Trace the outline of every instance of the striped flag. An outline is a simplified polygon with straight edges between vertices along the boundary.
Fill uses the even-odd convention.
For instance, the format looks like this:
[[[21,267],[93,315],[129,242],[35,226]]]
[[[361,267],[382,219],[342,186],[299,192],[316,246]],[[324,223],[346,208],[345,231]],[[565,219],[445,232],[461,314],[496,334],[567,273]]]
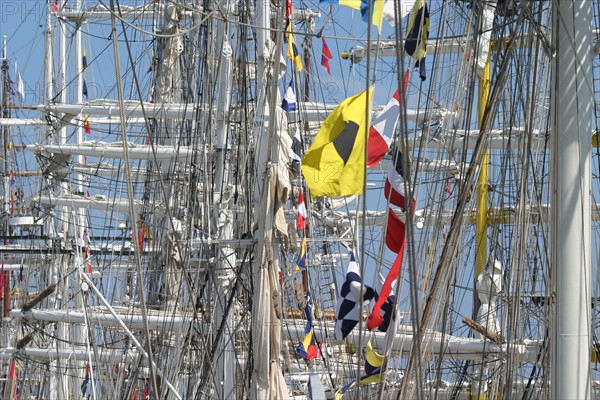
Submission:
[[[350,261],[347,269],[346,278],[341,288],[337,306],[334,336],[337,340],[342,340],[347,336],[358,323],[361,315],[361,310],[359,310],[360,298],[362,294],[363,301],[371,300],[374,296],[374,290],[366,285],[362,285],[362,281],[359,268],[353,253],[351,253]]]
[[[404,103],[404,99],[406,94],[409,76],[409,71],[407,68],[403,80],[403,87],[404,95],[402,99],[398,89],[394,94],[386,106],[377,116],[373,121],[370,130],[368,144],[368,166],[371,167],[377,165],[389,150],[400,114],[400,104]]]
[[[302,188],[299,193],[298,201],[298,205],[297,228],[299,230],[304,230],[306,227],[306,223],[307,211],[304,198]]]

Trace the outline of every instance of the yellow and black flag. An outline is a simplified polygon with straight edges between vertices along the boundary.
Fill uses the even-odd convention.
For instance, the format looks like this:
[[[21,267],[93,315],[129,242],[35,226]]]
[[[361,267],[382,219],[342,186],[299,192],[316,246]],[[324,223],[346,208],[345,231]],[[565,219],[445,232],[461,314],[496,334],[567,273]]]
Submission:
[[[291,34],[291,29],[292,23],[288,21],[285,32],[285,38],[288,45],[287,53],[287,57],[292,60],[295,65],[298,72],[301,72],[303,68],[302,65],[302,61],[296,45],[294,37],[292,33]]]
[[[406,52],[413,58],[418,61],[425,57],[427,53],[427,43],[430,27],[430,18],[426,0],[416,0],[413,6],[412,13],[407,29],[405,48]]]
[[[426,74],[425,57],[427,53],[427,43],[430,27],[430,18],[426,0],[416,0],[413,6],[411,18],[408,25],[405,46],[406,51],[416,62],[415,67],[419,68],[419,75],[422,81],[426,79]]]
[[[365,169],[365,156],[366,130],[370,124],[370,120],[367,116],[372,98],[372,87],[366,91],[346,99],[326,118],[309,149],[304,156],[301,167],[303,175],[310,190],[311,197],[326,196],[342,196],[361,193],[363,188]]]
[[[84,47],[82,54],[82,67],[83,71],[86,71],[87,67],[87,56],[85,48]]]

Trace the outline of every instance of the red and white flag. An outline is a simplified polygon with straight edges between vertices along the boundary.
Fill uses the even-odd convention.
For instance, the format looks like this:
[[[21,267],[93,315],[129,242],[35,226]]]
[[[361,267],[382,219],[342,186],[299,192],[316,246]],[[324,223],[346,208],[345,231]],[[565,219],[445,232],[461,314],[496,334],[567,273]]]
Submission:
[[[384,187],[384,193],[387,200],[388,197],[391,204],[406,210],[406,202],[405,181],[403,167],[404,162],[403,157],[403,153],[397,149],[393,158]],[[405,226],[404,221],[401,220],[392,209],[388,209],[388,223],[386,235],[386,244],[391,251],[398,253],[402,247],[405,241],[404,234]],[[412,201],[412,207],[414,210],[416,203],[414,198]]]
[[[300,230],[304,230],[306,227],[306,223],[307,211],[305,203],[302,189],[301,188],[298,199],[298,204],[297,229]]]
[[[368,159],[367,163],[370,168],[377,165],[389,150],[400,114],[400,104],[405,102],[401,98],[399,91],[397,90],[386,106],[376,117],[371,125],[368,143]],[[406,93],[409,75],[409,70],[407,70],[404,76],[403,83],[404,95]]]

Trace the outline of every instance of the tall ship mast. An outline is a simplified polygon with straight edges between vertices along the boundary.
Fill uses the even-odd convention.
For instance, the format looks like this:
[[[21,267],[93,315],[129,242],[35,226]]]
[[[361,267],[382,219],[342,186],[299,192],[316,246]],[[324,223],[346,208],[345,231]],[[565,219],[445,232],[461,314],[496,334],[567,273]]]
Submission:
[[[1,144],[0,292],[2,296],[0,387],[3,398],[70,399],[365,399],[600,398],[598,323],[597,203],[599,167],[597,102],[599,5],[598,1],[435,1],[429,0],[311,1],[81,1],[49,0],[19,9],[3,5],[0,114]]]

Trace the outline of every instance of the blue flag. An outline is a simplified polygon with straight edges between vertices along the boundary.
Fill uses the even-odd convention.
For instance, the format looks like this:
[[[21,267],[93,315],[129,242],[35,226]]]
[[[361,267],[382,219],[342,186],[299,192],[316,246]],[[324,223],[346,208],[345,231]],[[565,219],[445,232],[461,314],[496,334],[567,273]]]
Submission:
[[[295,91],[293,78],[292,78],[285,92],[282,103],[282,107],[285,111],[290,112],[297,110],[297,101]]]

